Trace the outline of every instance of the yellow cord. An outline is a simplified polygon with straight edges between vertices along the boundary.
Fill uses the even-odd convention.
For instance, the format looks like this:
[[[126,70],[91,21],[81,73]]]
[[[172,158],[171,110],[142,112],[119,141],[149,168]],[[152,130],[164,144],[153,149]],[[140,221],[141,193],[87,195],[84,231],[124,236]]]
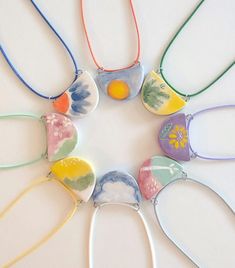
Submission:
[[[18,202],[24,195],[30,191],[35,187],[40,185],[41,184],[46,182],[53,181],[57,183],[67,192],[68,192],[72,199],[74,204],[73,208],[72,208],[64,219],[63,221],[62,221],[58,224],[47,234],[40,240],[28,249],[26,250],[10,261],[2,266],[2,268],[8,268],[12,266],[22,259],[23,258],[30,254],[43,244],[46,242],[55,234],[72,218],[75,213],[80,202],[74,192],[63,184],[63,183],[55,179],[54,179],[47,177],[43,177],[36,181],[24,190],[0,213],[0,219],[4,217],[6,213],[8,213]]]

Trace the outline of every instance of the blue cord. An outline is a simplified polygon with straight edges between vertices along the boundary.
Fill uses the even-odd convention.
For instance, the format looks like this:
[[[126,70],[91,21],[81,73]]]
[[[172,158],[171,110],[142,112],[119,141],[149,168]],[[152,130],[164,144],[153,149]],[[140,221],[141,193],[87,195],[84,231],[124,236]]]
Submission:
[[[63,94],[63,92],[58,95],[54,96],[46,96],[40,93],[36,90],[20,75],[19,71],[15,68],[13,64],[10,60],[3,48],[1,44],[0,46],[0,51],[11,68],[14,73],[23,84],[31,91],[40,97],[46,99],[55,99],[57,98]],[[74,76],[73,82],[77,79],[79,72],[75,59],[71,51],[65,42],[59,34],[51,24],[33,0],[31,0],[31,2],[37,11],[50,28],[61,42],[68,53],[73,63],[75,72],[75,78]]]

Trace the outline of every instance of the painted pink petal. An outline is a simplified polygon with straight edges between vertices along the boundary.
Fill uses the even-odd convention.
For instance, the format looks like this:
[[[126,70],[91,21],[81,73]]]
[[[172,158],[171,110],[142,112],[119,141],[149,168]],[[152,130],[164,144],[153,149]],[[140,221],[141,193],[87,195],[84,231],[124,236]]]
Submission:
[[[51,161],[56,161],[65,157],[74,149],[77,143],[77,131],[75,127],[72,123],[72,121],[65,116],[61,114],[55,113],[49,113],[45,115],[42,118],[45,124],[47,131],[47,150],[48,160]],[[71,124],[65,124],[65,122],[71,121]]]
[[[152,174],[151,170],[152,162],[151,164],[151,159],[149,159],[145,161],[140,169],[138,178],[138,182],[140,189],[141,193],[146,200],[150,200],[151,199],[159,192],[162,187],[161,183],[158,181],[156,179]]]

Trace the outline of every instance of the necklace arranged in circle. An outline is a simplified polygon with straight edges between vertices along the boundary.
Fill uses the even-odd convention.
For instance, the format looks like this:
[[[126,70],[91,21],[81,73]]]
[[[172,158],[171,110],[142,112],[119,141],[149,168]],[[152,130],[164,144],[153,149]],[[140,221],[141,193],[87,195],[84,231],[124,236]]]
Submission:
[[[207,160],[235,160],[235,156],[229,156],[225,157],[219,156],[210,156],[204,155],[193,148],[190,142],[190,127],[192,123],[195,118],[206,113],[212,112],[217,110],[228,109],[234,109],[235,105],[221,105],[223,106],[218,106],[207,108],[189,115],[185,115],[184,113],[180,113],[173,115],[168,119],[164,121],[159,132],[158,137],[159,144],[164,153],[169,157],[174,159],[178,161],[190,161],[191,158],[196,158],[196,157]]]
[[[153,156],[145,161],[142,165],[139,170],[138,182],[141,193],[145,200],[150,200],[153,204],[154,210],[157,221],[161,229],[165,235],[196,267],[202,267],[202,265],[198,265],[198,263],[188,254],[186,249],[182,245],[181,243],[178,243],[165,226],[164,221],[160,215],[158,209],[160,204],[159,197],[170,185],[182,181],[185,183],[189,183],[199,185],[213,193],[217,197],[224,203],[231,213],[235,216],[235,212],[234,211],[220,194],[218,193],[209,186],[193,178],[189,178],[181,165],[175,161],[167,157],[159,156]]]
[[[80,118],[85,116],[92,112],[96,107],[98,103],[99,99],[99,95],[97,87],[91,75],[87,71],[79,70],[75,58],[72,53],[68,46],[56,30],[44,15],[35,2],[31,0],[31,2],[36,10],[59,40],[67,52],[73,64],[74,70],[74,78],[71,85],[68,88],[58,95],[52,96],[47,96],[43,94],[38,90],[34,89],[23,77],[11,61],[7,54],[3,48],[2,43],[0,46],[0,51],[4,57],[6,61],[14,73],[21,82],[32,92],[41,98],[49,100],[53,100],[53,105],[56,111],[70,116],[74,116]]]
[[[86,38],[91,55],[94,62],[98,69],[97,74],[96,81],[100,89],[107,95],[112,98],[116,100],[129,100],[137,96],[141,88],[143,82],[144,76],[144,71],[142,66],[139,61],[140,53],[140,36],[136,17],[132,1],[133,0],[129,0],[131,10],[134,20],[135,27],[138,41],[137,42],[137,52],[135,60],[129,65],[125,67],[117,69],[106,69],[101,65],[98,62],[94,53],[87,29],[86,24],[84,13],[84,0],[81,0],[81,13],[82,21]]]
[[[143,84],[141,92],[141,98],[143,103],[147,110],[157,115],[168,115],[173,114],[182,109],[190,98],[198,95],[202,93],[208,89],[220,79],[224,76],[226,72],[230,70],[234,66],[235,60],[210,82],[204,87],[191,94],[183,93],[181,90],[174,87],[171,82],[169,82],[164,73],[164,66],[165,58],[169,50],[181,32],[201,6],[205,0],[202,0],[196,7],[190,15],[185,21],[170,41],[162,55],[160,62],[160,67],[158,72],[152,71],[147,75]]]
[[[52,165],[50,173],[46,176],[40,178],[36,180],[30,185],[26,188],[4,209],[0,213],[0,219],[6,216],[9,212],[24,196],[32,190],[41,185],[50,182],[56,183],[58,185],[70,196],[73,202],[73,206],[62,221],[55,225],[49,232],[33,245],[11,260],[6,263],[1,267],[8,268],[12,266],[30,254],[37,249],[43,244],[45,243],[61,229],[67,222],[71,220],[75,213],[83,202],[88,202],[93,192],[95,186],[96,180],[96,176],[90,164],[86,161],[77,157],[68,157],[56,162]]]
[[[218,193],[207,185],[188,177],[181,164],[174,160],[187,161],[196,157],[209,160],[235,160],[235,157],[222,157],[218,156],[212,157],[198,153],[192,146],[190,142],[190,125],[197,116],[213,110],[235,108],[234,104],[213,107],[201,110],[193,114],[187,115],[183,113],[176,114],[164,121],[158,135],[159,144],[165,154],[170,157],[156,156],[151,157],[144,162],[139,171],[139,175],[137,180],[128,173],[120,171],[110,171],[96,180],[96,175],[90,164],[86,161],[77,157],[68,157],[77,144],[78,137],[76,128],[72,121],[64,115],[80,117],[87,115],[95,109],[98,103],[99,95],[96,84],[88,72],[78,69],[74,56],[64,41],[40,10],[33,0],[31,2],[39,14],[58,38],[68,53],[74,67],[74,78],[70,86],[58,96],[47,96],[34,89],[20,74],[8,57],[1,44],[0,51],[15,74],[24,85],[35,94],[44,99],[53,100],[53,106],[58,113],[49,113],[40,117],[30,114],[18,114],[0,115],[0,119],[21,118],[29,118],[41,121],[46,128],[46,148],[37,158],[27,162],[0,165],[0,169],[12,168],[28,165],[45,158],[53,162],[48,175],[38,179],[19,194],[0,214],[0,219],[6,215],[22,197],[37,186],[49,182],[56,182],[71,198],[74,204],[66,217],[43,237],[33,245],[11,260],[2,267],[6,268],[10,267],[34,251],[60,230],[73,216],[82,202],[88,202],[91,197],[94,204],[94,208],[90,223],[89,242],[89,267],[92,268],[94,264],[93,257],[93,247],[95,220],[98,212],[102,207],[110,205],[119,205],[135,210],[140,217],[144,226],[148,239],[152,262],[152,267],[156,268],[156,261],[154,255],[154,247],[149,228],[141,209],[141,203],[142,197],[152,202],[157,220],[164,234],[172,241],[174,245],[198,267],[200,267],[194,260],[168,233],[158,213],[159,196],[168,186],[179,181],[196,183],[211,191],[225,203],[234,215],[234,211]],[[143,103],[148,110],[156,114],[163,115],[173,114],[184,107],[188,98],[201,94],[220,79],[234,64],[234,62],[205,87],[192,94],[186,94],[175,88],[167,79],[164,73],[164,59],[172,44],[185,26],[197,11],[204,1],[202,0],[176,33],[164,52],[161,59],[159,73],[152,71],[146,78],[143,85],[144,73],[143,68],[139,61],[140,55],[140,35],[132,0],[129,1],[137,35],[137,54],[133,62],[126,67],[118,69],[106,69],[99,64],[95,56],[87,31],[84,13],[84,0],[81,0],[81,13],[84,30],[90,52],[93,60],[98,69],[96,80],[99,87],[106,95],[116,100],[129,100],[137,96],[143,83],[141,96]]]
[[[124,172],[118,171],[110,171],[101,177],[97,182],[92,196],[94,204],[94,210],[93,210],[90,224],[89,239],[89,268],[95,267],[94,262],[93,252],[94,232],[95,222],[97,215],[98,211],[103,207],[108,206],[121,206],[129,208],[137,212],[143,224],[148,240],[151,256],[152,267],[155,268],[157,267],[155,258],[153,242],[151,236],[150,230],[146,221],[144,215],[141,211],[140,204],[142,198],[141,197],[140,190],[136,181],[136,179],[129,174]]]
[[[64,158],[72,152],[76,146],[78,141],[78,135],[76,127],[70,119],[64,115],[57,113],[48,113],[44,115],[39,116],[32,114],[27,114],[20,113],[16,114],[10,114],[0,115],[0,120],[17,119],[26,119],[24,118],[36,120],[43,124],[46,130],[45,140],[46,140],[45,144],[45,148],[43,152],[36,158],[32,160],[18,163],[8,164],[0,164],[0,169],[4,169],[13,168],[24,166],[32,164],[42,159],[47,159],[50,163]]]

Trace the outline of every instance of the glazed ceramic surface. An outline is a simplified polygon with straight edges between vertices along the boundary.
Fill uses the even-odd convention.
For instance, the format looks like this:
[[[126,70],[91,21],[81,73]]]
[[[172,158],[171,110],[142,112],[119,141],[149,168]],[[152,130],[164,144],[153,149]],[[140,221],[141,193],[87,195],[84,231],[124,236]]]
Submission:
[[[99,99],[99,95],[97,86],[90,74],[84,70],[79,76],[75,82],[65,91],[63,95],[62,95],[53,102],[53,105],[57,112],[63,113],[70,116],[75,116],[80,118],[85,116],[92,112],[97,106]]]
[[[160,130],[158,138],[159,139],[159,143],[161,148],[167,156],[176,160],[181,161],[189,161],[190,159],[190,152],[188,134],[186,123],[186,118],[185,114],[181,113],[176,115],[172,116],[164,122]]]
[[[103,176],[97,183],[93,194],[93,199],[95,203],[126,203],[135,204],[140,202],[141,198],[141,196],[138,185],[135,179],[130,175],[129,174],[117,171],[111,171]]]
[[[52,174],[58,179],[71,189],[77,194],[78,198],[86,202],[90,199],[94,189],[96,180],[95,174],[90,164],[87,162],[77,157],[68,157],[64,159],[57,162],[52,165],[51,170]]]
[[[134,66],[124,70],[110,72],[99,70],[98,73],[96,80],[99,87],[105,94],[116,100],[128,100],[133,98],[137,96],[141,88],[143,82],[144,76],[144,71],[142,65],[139,63],[135,65]]]
[[[142,101],[147,110],[148,110],[153,113],[159,115],[167,115],[172,114],[182,109],[186,104],[185,100],[183,99],[170,88],[164,81],[161,77],[160,75],[153,71],[147,75],[147,76],[142,87],[141,95]]]
[[[183,168],[180,164],[173,160],[169,158],[160,156],[153,156],[153,157],[145,161],[141,167],[139,171],[138,182],[142,196],[148,200],[153,199],[163,187],[173,180],[182,177]]]
[[[56,161],[68,156],[68,154],[72,152],[75,147],[77,143],[77,131],[74,125],[71,120],[67,117],[61,114],[55,113],[49,113],[41,117],[44,122],[47,130],[47,156],[49,161]]]

